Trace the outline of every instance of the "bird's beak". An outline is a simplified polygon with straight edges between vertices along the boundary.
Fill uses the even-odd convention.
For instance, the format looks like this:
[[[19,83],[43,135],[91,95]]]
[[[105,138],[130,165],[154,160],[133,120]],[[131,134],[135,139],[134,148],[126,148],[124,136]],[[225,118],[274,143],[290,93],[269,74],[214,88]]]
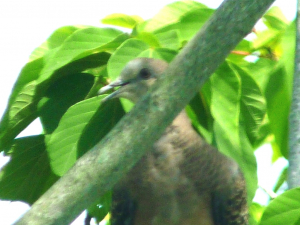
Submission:
[[[129,83],[120,79],[117,79],[117,80],[103,87],[98,91],[98,95],[99,95],[103,94],[112,89],[116,87],[119,87],[124,86],[128,84]],[[101,101],[102,103],[110,99],[117,97],[120,92],[120,89],[119,89],[115,91],[114,92],[107,96]]]

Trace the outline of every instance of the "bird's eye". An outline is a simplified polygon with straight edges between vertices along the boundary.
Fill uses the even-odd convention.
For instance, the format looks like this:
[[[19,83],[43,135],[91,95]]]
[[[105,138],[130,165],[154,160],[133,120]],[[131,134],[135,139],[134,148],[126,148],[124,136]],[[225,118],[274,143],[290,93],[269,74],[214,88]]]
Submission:
[[[151,77],[151,73],[149,69],[145,68],[144,68],[140,70],[139,76],[143,79],[149,79]]]

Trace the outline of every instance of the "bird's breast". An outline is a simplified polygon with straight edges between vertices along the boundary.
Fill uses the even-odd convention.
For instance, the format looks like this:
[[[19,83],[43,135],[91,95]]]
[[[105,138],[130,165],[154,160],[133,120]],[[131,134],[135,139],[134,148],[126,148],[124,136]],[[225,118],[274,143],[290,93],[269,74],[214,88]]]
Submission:
[[[127,187],[132,197],[137,203],[137,208],[135,220],[135,225],[141,224],[146,225],[177,225],[181,224],[190,225],[212,225],[211,204],[209,192],[204,192],[199,195],[193,181],[184,174],[182,169],[185,159],[184,154],[186,143],[177,136],[181,133],[174,127],[169,127],[167,132],[155,143],[152,150],[147,152],[146,154],[136,165],[124,179]]]

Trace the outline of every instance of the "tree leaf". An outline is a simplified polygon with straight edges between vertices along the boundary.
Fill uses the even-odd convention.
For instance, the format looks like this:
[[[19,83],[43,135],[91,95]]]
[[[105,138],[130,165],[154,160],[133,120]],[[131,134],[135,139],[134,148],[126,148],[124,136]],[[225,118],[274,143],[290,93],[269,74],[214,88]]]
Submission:
[[[50,135],[46,135],[46,144],[50,159],[50,164],[55,174],[62,176],[75,162],[83,154],[101,140],[102,137],[111,129],[124,113],[120,105],[119,101],[111,101],[100,107],[100,102],[103,96],[99,96],[79,102],[68,109],[61,119],[57,129]]]
[[[39,114],[43,128],[45,134],[50,134],[56,129],[59,122],[64,113],[66,112],[69,107],[85,98],[93,84],[94,80],[93,76],[89,74],[79,73],[74,74],[60,78],[50,86],[45,95],[41,100],[38,107]]]
[[[300,214],[300,188],[296,188],[289,190],[279,196],[270,202],[270,203],[263,213],[261,220],[260,225],[283,225],[281,224],[290,225],[299,224]]]
[[[44,135],[37,135],[39,136],[34,136],[17,139],[8,154],[12,158],[2,169],[0,175],[0,198],[13,201],[14,200],[24,201],[32,205],[58,178],[51,170],[47,153],[45,150]]]
[[[177,23],[183,15],[190,11],[190,10],[194,10],[196,8],[206,8],[206,6],[198,2],[190,1],[179,1],[170,4],[161,9],[158,14],[156,14],[146,25],[145,23],[144,31],[149,32],[157,31],[158,30],[168,25]]]
[[[186,111],[191,120],[193,125],[209,144],[212,144],[212,129],[213,119],[211,115],[209,106],[205,100],[206,100],[201,92],[203,91],[203,87],[201,91],[191,100],[189,104],[186,108]]]
[[[207,8],[201,7],[196,7],[182,15],[177,26],[179,31],[180,39],[181,37],[181,42],[190,40],[204,24],[209,18],[213,13],[215,10]]]
[[[266,88],[265,94],[267,101],[267,110],[270,122],[270,127],[275,137],[275,141],[280,149],[283,156],[287,158],[288,156],[288,120],[289,112],[291,101],[291,93],[289,93],[289,87],[292,83],[287,83],[287,75],[283,67],[278,64],[277,68],[273,68],[273,71],[271,72],[270,79]]]
[[[217,124],[218,130],[220,129],[225,132],[220,136],[226,137],[231,144],[234,149],[240,149],[239,126],[240,107],[241,89],[241,83],[240,79],[230,67],[227,63],[223,63],[216,72],[211,78],[212,97],[211,106],[211,111],[214,118]],[[228,149],[227,148],[226,152],[228,156]]]
[[[254,224],[258,224],[265,209],[265,207],[255,202],[252,202],[252,203],[249,209],[251,217],[255,220],[256,223]],[[252,224],[251,222],[250,224]]]
[[[246,132],[252,145],[256,146],[260,144],[266,137],[270,133],[261,133],[261,128],[266,125],[267,121],[266,119],[267,115],[267,110],[266,101],[263,94],[258,85],[252,77],[243,70],[237,66],[231,63],[231,67],[235,69],[238,73],[240,77],[242,82],[241,104],[241,116],[244,123],[248,125],[245,126]]]
[[[136,37],[138,39],[146,43],[150,46],[152,47],[150,48],[156,48],[161,47],[159,41],[155,35],[151,33],[147,32],[139,32]]]
[[[28,125],[37,117],[36,107],[37,101],[34,99],[36,83],[37,82],[33,81],[24,86],[22,91],[17,95],[14,102],[8,108],[5,113],[4,118],[1,122],[1,138],[0,143],[1,149],[7,150],[12,143],[13,139]]]
[[[169,30],[169,31],[158,33],[155,34],[155,35],[158,39],[160,44],[162,47],[174,50],[178,50],[181,47],[179,37],[178,30]]]
[[[229,64],[223,63],[212,77],[211,76],[212,89],[211,112],[215,120],[213,127],[218,150],[234,159],[240,166],[247,182],[248,197],[248,201],[251,202],[257,188],[256,161],[252,147],[246,135],[244,127],[240,125],[240,113],[241,89],[241,80],[236,72],[230,68]]]
[[[17,81],[10,98],[8,106],[0,125],[1,136],[0,137],[0,147],[3,149],[8,149],[14,138],[35,119],[37,118],[38,114],[37,109],[37,105],[40,100],[45,94],[49,85],[51,86],[52,82],[56,82],[56,80],[64,76],[78,73],[89,68],[97,67],[102,64],[106,64],[108,59],[108,53],[97,53],[99,54],[94,54],[79,60],[77,60],[56,71],[53,76],[52,81],[45,85],[38,85],[36,81],[39,71],[43,65],[43,58],[35,60],[27,64],[22,71]]]
[[[125,37],[122,32],[111,28],[95,28],[91,27],[89,28],[81,29],[75,32],[65,40],[63,44],[58,48],[49,52],[50,56],[45,65],[37,82],[42,82],[48,80],[55,71],[60,68],[74,61],[87,56],[94,53],[107,50],[113,47],[116,47],[124,41]],[[119,38],[122,37],[118,42],[114,41]]]
[[[109,60],[107,66],[108,72],[108,76],[113,80],[115,80],[119,75],[121,71],[128,62],[135,58],[139,55],[144,51],[150,48],[150,46],[144,42],[136,39],[130,39],[128,40],[127,40],[121,45],[119,47],[112,55]]]
[[[143,20],[140,16],[134,15],[135,16],[130,16],[125,14],[119,13],[115,13],[107,16],[102,19],[101,22],[104,24],[112,25],[121,27],[133,29],[136,24],[143,22]]]
[[[44,56],[48,50],[56,48],[60,46],[65,40],[67,38],[71,35],[77,30],[80,28],[77,26],[65,26],[60,28],[59,28],[51,34],[51,36],[43,43],[32,52],[30,56],[30,61],[34,60],[35,59],[40,58]]]
[[[126,38],[121,31],[105,28],[87,28],[76,31],[66,38],[60,47],[48,51],[43,58],[40,58],[28,63],[21,72],[21,73],[12,93],[8,106],[0,127],[1,134],[0,141],[0,147],[3,149],[8,148],[13,138],[37,117],[36,106],[38,102],[43,95],[49,84],[45,84],[58,78],[74,70],[87,69],[83,61],[96,51],[104,51],[116,47]],[[78,63],[79,67],[71,66],[71,70],[66,67],[72,63]],[[102,62],[95,62],[99,65]]]
[[[260,49],[266,47],[272,46],[275,43],[279,41],[279,38],[281,34],[281,32],[277,30],[273,29],[269,29],[258,33],[257,36],[257,38],[252,42],[254,50],[255,49]]]
[[[273,6],[275,7],[270,8],[267,12],[263,17],[263,20],[264,22],[269,28],[279,30],[285,30],[287,27],[289,23],[289,22],[284,15],[281,10],[278,6]]]

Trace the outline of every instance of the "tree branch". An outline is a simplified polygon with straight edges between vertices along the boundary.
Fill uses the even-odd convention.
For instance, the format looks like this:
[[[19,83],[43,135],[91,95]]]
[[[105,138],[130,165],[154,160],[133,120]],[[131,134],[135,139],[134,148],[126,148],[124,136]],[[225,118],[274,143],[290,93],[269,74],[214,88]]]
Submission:
[[[296,42],[295,67],[293,85],[293,91],[292,98],[291,111],[289,121],[289,162],[288,185],[290,189],[296,187],[300,187],[300,163],[299,165],[300,159],[300,101],[300,15],[299,17],[300,9],[300,0],[297,1],[296,36]]]
[[[81,212],[107,191],[113,187],[121,177],[125,175],[160,136],[177,115],[191,99],[209,77],[225,59],[230,52],[251,30],[257,21],[274,0],[227,0],[222,4],[211,18],[173,61],[162,77],[132,110],[118,123],[114,129],[91,150],[78,160],[74,167],[69,170],[63,177],[48,190],[16,224],[20,225],[27,224],[33,225],[38,224],[57,225],[70,223]]]

